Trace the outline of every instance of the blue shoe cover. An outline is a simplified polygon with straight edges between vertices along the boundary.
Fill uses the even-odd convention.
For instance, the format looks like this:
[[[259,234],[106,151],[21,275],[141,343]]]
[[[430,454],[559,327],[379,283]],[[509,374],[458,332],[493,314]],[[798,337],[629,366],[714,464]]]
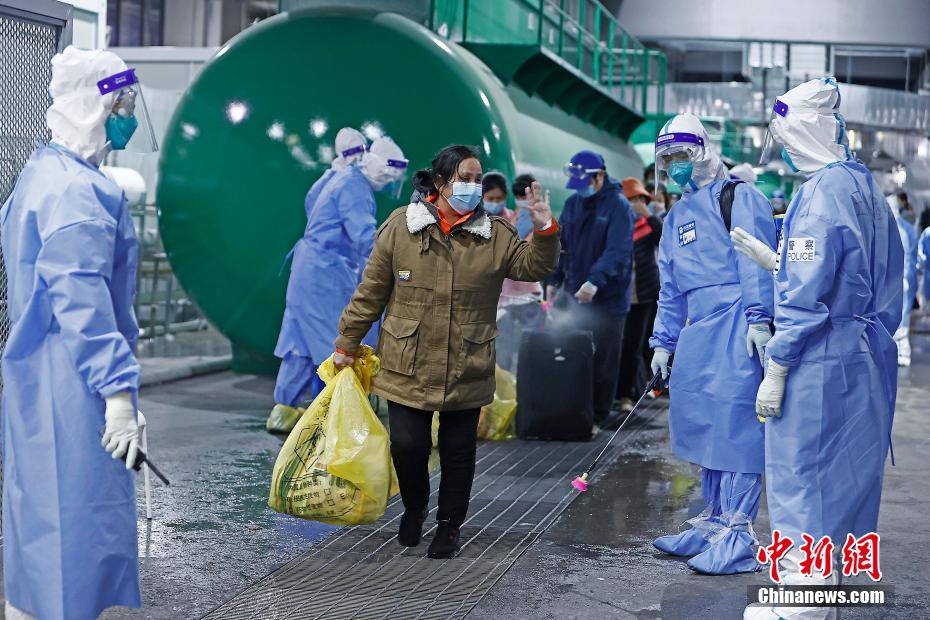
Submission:
[[[728,533],[720,540],[698,555],[691,558],[687,564],[693,570],[699,573],[711,575],[724,575],[759,571],[763,567],[757,562],[753,548],[753,537],[747,533],[734,531]]]
[[[700,531],[694,528],[692,528],[675,535],[668,535],[657,538],[653,543],[656,548],[665,553],[677,556],[688,557],[692,557],[702,553],[709,548],[709,544]]]

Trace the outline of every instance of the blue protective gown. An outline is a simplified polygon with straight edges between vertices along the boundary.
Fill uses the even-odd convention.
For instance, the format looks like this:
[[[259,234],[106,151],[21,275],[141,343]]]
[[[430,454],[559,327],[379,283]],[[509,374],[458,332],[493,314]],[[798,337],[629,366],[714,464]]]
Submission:
[[[836,162],[815,173],[801,187],[788,209],[776,281],[776,333],[766,349],[773,360],[789,368],[781,417],[766,420],[767,503],[772,527],[798,541],[805,532],[817,539],[828,534],[839,547],[850,532],[857,536],[876,530],[885,459],[888,452],[896,394],[897,348],[892,337],[901,320],[904,254],[894,218],[870,172],[860,161]]]
[[[719,209],[719,195],[725,181],[716,181],[694,192],[685,194],[667,216],[659,251],[661,286],[658,313],[650,346],[675,352],[674,368],[671,374],[669,424],[673,451],[678,457],[712,470],[761,474],[764,468],[763,447],[764,429],[755,416],[755,396],[763,375],[759,358],[746,355],[747,324],[768,323],[772,318],[773,295],[771,275],[734,250]],[[776,232],[770,205],[762,193],[743,183],[737,187],[732,209],[732,228],[741,227],[774,248]]]
[[[354,165],[339,171],[328,170],[311,188],[305,201],[308,222],[303,236],[294,247],[284,316],[275,353],[282,361],[275,390],[275,401],[289,406],[298,405],[316,376],[315,368],[332,354],[340,316],[357,286],[372,248],[376,232],[376,207],[373,190],[364,174]],[[375,327],[364,342],[372,345],[378,331]]]
[[[898,214],[895,219],[900,235],[904,252],[904,278],[907,284],[907,290],[904,296],[901,326],[909,329],[910,323],[910,318],[917,292],[918,280],[917,270],[918,258],[918,240],[916,231],[913,225]]]
[[[135,232],[122,190],[86,160],[56,145],[40,146],[30,157],[0,214],[3,254],[7,270],[10,334],[3,355],[3,571],[5,596],[12,605],[43,620],[96,618],[109,605],[140,605],[134,475],[100,446],[106,397],[125,391],[137,394],[140,368],[132,352],[139,332],[133,310],[138,249]]]
[[[754,535],[751,526],[758,512],[763,468],[764,430],[754,415],[755,396],[762,377],[760,359],[746,355],[747,325],[771,322],[773,301],[771,275],[734,250],[719,207],[719,195],[726,181],[716,181],[692,193],[685,194],[666,217],[659,253],[661,286],[658,313],[650,346],[676,352],[671,379],[669,424],[673,451],[678,457],[701,466],[705,511],[688,522],[694,527],[678,534],[660,537],[653,545],[670,554],[690,557],[689,568],[708,574],[729,574],[759,570],[753,554]],[[770,204],[758,190],[742,183],[736,189],[731,214],[731,226],[743,228],[775,248],[776,232]]]
[[[930,299],[930,226],[920,234],[918,242],[918,264],[923,273],[920,285],[920,292],[924,300]]]

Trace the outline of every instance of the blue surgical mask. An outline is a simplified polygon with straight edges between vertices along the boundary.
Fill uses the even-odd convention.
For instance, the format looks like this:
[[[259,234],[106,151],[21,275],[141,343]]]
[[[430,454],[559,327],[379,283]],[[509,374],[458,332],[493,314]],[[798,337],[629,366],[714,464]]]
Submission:
[[[588,185],[583,188],[575,191],[577,194],[583,198],[587,198],[594,195],[595,191],[593,185]]]
[[[107,118],[105,125],[106,136],[110,143],[113,150],[121,150],[125,149],[127,145],[138,125],[138,122],[134,116],[123,116],[112,114]]]
[[[522,209],[519,213],[515,225],[518,235],[521,239],[526,237],[533,229],[533,225],[531,215],[527,209]]]
[[[693,163],[689,161],[677,161],[670,164],[668,174],[680,187],[685,188],[692,179],[693,171]]]
[[[447,199],[451,207],[460,215],[465,215],[474,211],[481,198],[481,194],[482,188],[480,183],[453,182],[452,187],[453,191],[451,196]]]
[[[484,199],[483,204],[484,210],[488,213],[494,215],[498,215],[503,212],[506,204],[504,201],[497,202],[485,200]]]
[[[801,171],[793,164],[790,156],[785,147],[783,147],[781,153],[782,158],[791,169],[797,173]]]
[[[526,199],[515,199],[515,204],[518,209],[525,209],[528,205],[528,200]]]

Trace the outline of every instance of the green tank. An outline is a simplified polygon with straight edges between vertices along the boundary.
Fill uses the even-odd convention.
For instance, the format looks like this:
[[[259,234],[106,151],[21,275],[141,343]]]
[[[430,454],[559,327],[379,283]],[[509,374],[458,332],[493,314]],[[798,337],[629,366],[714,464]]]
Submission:
[[[223,47],[204,68],[178,105],[163,142],[158,192],[161,232],[170,261],[181,284],[215,326],[233,342],[235,370],[246,372],[275,372],[274,351],[283,311],[288,276],[287,255],[305,228],[304,198],[310,186],[328,167],[337,130],[353,125],[372,137],[384,132],[394,138],[410,161],[411,171],[428,165],[438,149],[455,142],[477,146],[485,171],[496,169],[511,179],[518,173],[533,173],[551,193],[557,213],[568,196],[562,166],[575,151],[588,148],[603,154],[613,177],[640,175],[643,164],[630,145],[619,137],[530,95],[514,84],[508,85],[470,51],[397,14],[365,10],[315,9],[282,14],[249,28]],[[378,220],[402,205],[413,190],[408,177],[399,201],[378,195]]]

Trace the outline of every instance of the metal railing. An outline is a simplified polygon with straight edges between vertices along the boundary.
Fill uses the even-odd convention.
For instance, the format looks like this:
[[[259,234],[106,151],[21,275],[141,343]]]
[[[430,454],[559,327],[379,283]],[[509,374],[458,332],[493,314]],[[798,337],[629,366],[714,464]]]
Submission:
[[[464,0],[460,3],[436,0],[433,6],[432,27],[441,34],[464,43],[535,44],[549,51],[567,67],[593,84],[605,90],[613,98],[645,116],[664,113],[664,86],[667,68],[665,55],[660,51],[648,48],[624,28],[609,10],[596,0]],[[657,96],[649,97],[650,86]]]

